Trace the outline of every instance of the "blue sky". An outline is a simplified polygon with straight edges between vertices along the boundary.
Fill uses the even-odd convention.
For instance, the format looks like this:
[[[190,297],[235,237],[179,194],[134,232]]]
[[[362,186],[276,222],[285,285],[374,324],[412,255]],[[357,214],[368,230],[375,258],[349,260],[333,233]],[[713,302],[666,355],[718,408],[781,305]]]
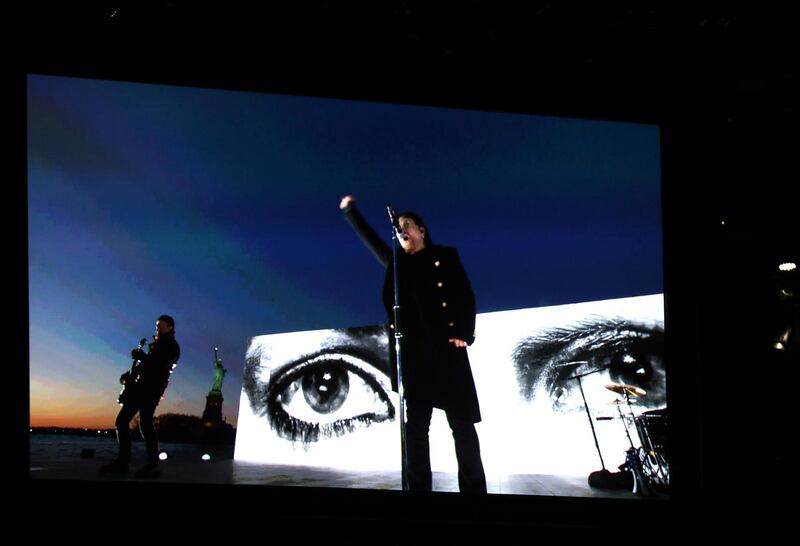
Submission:
[[[129,365],[128,352],[143,336],[152,334],[155,318],[162,313],[174,315],[183,355],[161,410],[200,414],[213,376],[213,346],[218,346],[228,373],[223,390],[225,418],[236,421],[244,353],[249,337],[269,333],[373,324],[385,321],[379,295],[384,272],[342,218],[337,206],[342,195],[354,194],[364,215],[377,229],[386,231],[384,204],[421,213],[438,243],[456,246],[474,285],[479,313],[662,292],[659,130],[651,125],[583,120],[43,76],[28,77],[29,288],[30,292],[32,421],[37,424],[74,414],[74,421],[113,424],[118,375]]]

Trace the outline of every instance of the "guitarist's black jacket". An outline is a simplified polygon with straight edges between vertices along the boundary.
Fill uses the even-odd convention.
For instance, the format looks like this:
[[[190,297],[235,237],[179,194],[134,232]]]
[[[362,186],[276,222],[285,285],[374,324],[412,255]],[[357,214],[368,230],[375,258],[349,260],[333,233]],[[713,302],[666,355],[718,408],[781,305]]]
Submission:
[[[161,397],[167,386],[171,372],[180,355],[180,349],[173,332],[159,334],[154,341],[150,343],[148,352],[142,359],[138,386],[141,390],[141,394],[146,397]]]

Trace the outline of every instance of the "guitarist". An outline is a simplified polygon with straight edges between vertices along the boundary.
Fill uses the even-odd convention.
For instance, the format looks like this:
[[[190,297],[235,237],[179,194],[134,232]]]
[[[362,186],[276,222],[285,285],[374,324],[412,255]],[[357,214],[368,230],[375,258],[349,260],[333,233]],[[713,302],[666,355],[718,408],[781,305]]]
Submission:
[[[141,348],[134,349],[131,354],[134,362],[138,361],[130,372],[126,372],[121,379],[125,385],[120,397],[121,408],[115,423],[119,448],[118,457],[110,463],[101,467],[101,473],[127,474],[131,456],[131,445],[130,422],[138,411],[140,431],[145,441],[147,452],[147,463],[136,472],[136,477],[154,477],[158,475],[158,438],[153,422],[154,412],[167,387],[170,375],[180,356],[180,348],[175,338],[175,323],[172,317],[163,314],[156,321],[156,332],[146,354]]]

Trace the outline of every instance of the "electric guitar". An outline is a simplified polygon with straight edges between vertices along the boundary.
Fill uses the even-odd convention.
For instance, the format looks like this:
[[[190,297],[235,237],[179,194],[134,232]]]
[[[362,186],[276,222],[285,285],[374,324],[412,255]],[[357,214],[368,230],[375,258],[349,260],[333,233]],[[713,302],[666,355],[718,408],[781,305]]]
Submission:
[[[119,394],[117,402],[122,405],[131,400],[131,398],[134,394],[140,377],[142,361],[138,359],[133,359],[131,369],[122,374],[120,381],[122,388]],[[137,348],[140,350],[147,344],[147,338],[142,338]]]

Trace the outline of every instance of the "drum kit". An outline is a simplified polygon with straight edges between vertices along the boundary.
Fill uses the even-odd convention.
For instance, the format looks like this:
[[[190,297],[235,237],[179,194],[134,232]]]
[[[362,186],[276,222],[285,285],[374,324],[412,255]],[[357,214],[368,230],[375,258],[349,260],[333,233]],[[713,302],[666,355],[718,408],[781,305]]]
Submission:
[[[642,496],[649,496],[656,492],[665,493],[669,488],[669,459],[667,449],[667,408],[638,412],[634,412],[634,407],[644,401],[647,395],[645,390],[632,385],[612,383],[605,385],[606,389],[620,396],[609,404],[616,406],[618,417],[596,417],[598,421],[620,419],[630,447],[626,452],[625,462],[620,468],[631,472],[633,476],[633,493]],[[606,471],[590,411],[583,391],[581,378],[602,371],[605,367],[581,374],[570,377],[578,383],[602,467]]]
[[[606,384],[605,388],[621,396],[609,404],[617,407],[618,417],[622,423],[630,447],[626,452],[625,469],[632,472],[634,477],[633,493],[648,496],[654,491],[665,492],[669,489],[669,467],[666,446],[667,408],[634,413],[634,406],[640,403],[647,395],[646,391],[635,386],[623,384]],[[633,428],[634,435],[630,434]],[[625,407],[627,412],[622,411]]]

